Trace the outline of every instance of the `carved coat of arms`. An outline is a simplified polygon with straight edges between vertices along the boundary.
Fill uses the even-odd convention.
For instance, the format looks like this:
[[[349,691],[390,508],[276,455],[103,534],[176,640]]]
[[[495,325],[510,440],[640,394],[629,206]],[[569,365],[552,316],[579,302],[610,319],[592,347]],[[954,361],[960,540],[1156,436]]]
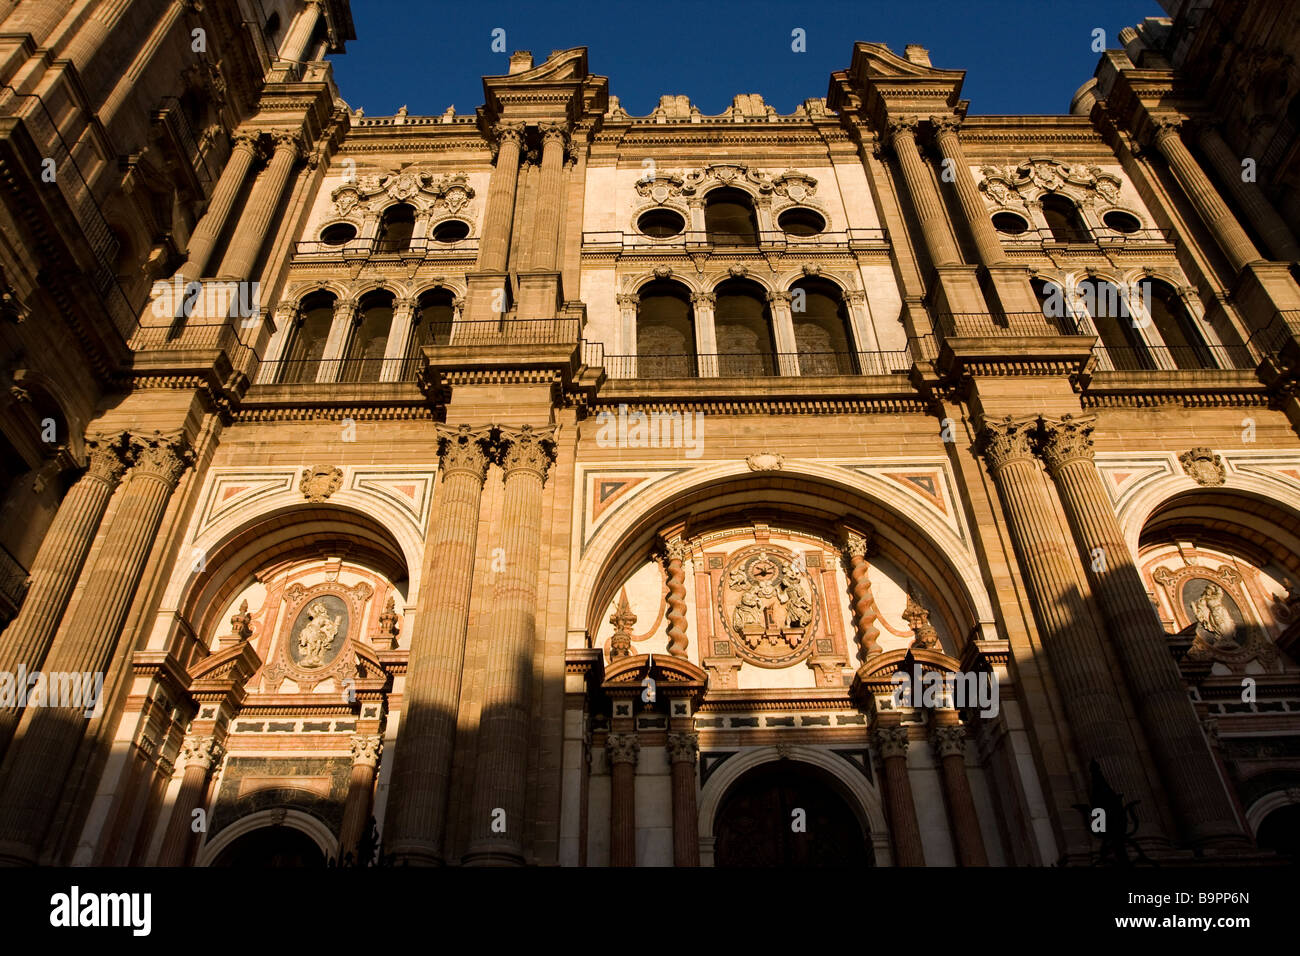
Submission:
[[[315,465],[303,470],[299,486],[300,490],[309,501],[316,502],[324,501],[341,487],[343,476],[342,470],[334,466]]]
[[[810,575],[782,550],[768,545],[742,549],[729,561],[720,581],[719,604],[726,629],[733,635],[738,654],[751,662],[765,667],[784,667],[803,659],[809,653],[817,621],[817,601],[814,582]]]

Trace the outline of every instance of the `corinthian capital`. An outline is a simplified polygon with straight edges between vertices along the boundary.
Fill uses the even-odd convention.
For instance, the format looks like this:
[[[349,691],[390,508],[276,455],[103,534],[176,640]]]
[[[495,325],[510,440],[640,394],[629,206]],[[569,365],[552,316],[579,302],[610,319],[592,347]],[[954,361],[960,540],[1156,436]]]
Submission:
[[[1150,120],[1153,141],[1158,144],[1167,137],[1177,135],[1183,123],[1183,118],[1175,114],[1152,116]]]
[[[174,485],[187,466],[194,460],[194,454],[184,436],[179,432],[166,434],[158,431],[149,434],[131,433],[130,442],[135,474],[156,478],[170,485]]]
[[[186,767],[193,766],[201,767],[205,772],[211,770],[221,754],[221,749],[214,736],[189,735],[184,738],[180,753]]]
[[[498,147],[510,141],[517,145],[522,145],[524,138],[524,127],[523,123],[507,122],[499,122],[492,130],[493,143]]]
[[[955,133],[960,129],[962,122],[960,118],[954,115],[931,115],[929,119],[930,124],[935,133],[936,137],[946,133]]]
[[[537,475],[544,483],[555,458],[555,425],[536,429],[529,425],[524,425],[516,429],[502,430],[500,441],[501,467],[507,480],[515,471],[526,471]]]
[[[234,131],[231,135],[231,141],[232,149],[245,148],[255,154],[260,147],[261,131],[241,128]]]
[[[698,292],[691,294],[691,303],[698,305],[706,305],[710,307],[714,306],[716,302],[716,294],[712,292]]]
[[[994,471],[1011,462],[1033,458],[1033,441],[1038,425],[1038,419],[1032,416],[1018,419],[1007,416],[999,420],[985,420],[978,439],[979,450],[984,456],[990,469]]]
[[[606,751],[608,760],[611,764],[624,763],[636,764],[639,752],[639,741],[636,733],[610,733],[606,739]]]
[[[300,131],[281,130],[270,133],[275,146],[276,152],[289,152],[295,160],[305,152],[305,143]]]
[[[110,486],[117,484],[123,476],[128,466],[127,456],[128,436],[122,433],[87,436],[88,464],[86,475],[106,481]]]
[[[377,767],[382,749],[382,738],[378,735],[354,735],[351,739],[351,748],[354,765],[363,765],[373,767]]]
[[[444,478],[456,473],[469,473],[481,483],[485,478],[489,462],[488,445],[490,438],[490,430],[485,428],[475,429],[465,423],[455,428],[439,425],[437,429],[439,447],[440,465]]]
[[[669,763],[687,762],[694,763],[699,749],[698,737],[692,733],[669,733],[667,737],[666,755]]]
[[[543,146],[549,145],[555,143],[563,147],[567,145],[569,137],[569,132],[565,125],[558,123],[552,123],[548,124],[543,124],[540,128]]]
[[[851,526],[846,524],[839,524],[837,528],[843,553],[851,560],[855,558],[865,558],[869,551],[874,533],[874,528],[870,525]]]
[[[891,140],[904,133],[914,135],[918,124],[917,117],[905,115],[890,117],[887,122],[887,126],[889,134]]]
[[[1092,416],[1077,419],[1070,415],[1066,415],[1059,419],[1042,419],[1042,428],[1040,450],[1052,474],[1071,461],[1082,459],[1092,461],[1094,454],[1092,434],[1097,420]]]
[[[909,740],[908,728],[900,726],[893,727],[878,727],[873,736],[873,743],[883,758],[900,757],[906,757]]]
[[[965,730],[961,725],[936,727],[933,731],[931,737],[931,743],[937,756],[941,758],[952,755],[960,755],[964,753],[966,742]]]

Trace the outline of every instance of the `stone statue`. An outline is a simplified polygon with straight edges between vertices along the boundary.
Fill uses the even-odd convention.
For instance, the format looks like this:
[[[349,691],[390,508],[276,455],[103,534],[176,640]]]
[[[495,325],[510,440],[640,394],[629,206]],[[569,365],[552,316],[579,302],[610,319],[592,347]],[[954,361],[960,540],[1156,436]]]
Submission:
[[[341,623],[341,617],[330,618],[326,606],[318,601],[309,609],[309,621],[302,629],[299,635],[298,644],[300,654],[298,663],[305,667],[316,667],[322,665],[325,653],[332,647]]]
[[[758,596],[751,590],[746,590],[742,595],[739,602],[736,606],[733,615],[733,624],[738,631],[747,625],[760,625],[764,624]]]
[[[806,627],[812,620],[812,606],[799,580],[798,574],[791,568],[785,568],[781,578],[781,599],[785,607],[787,623],[794,627]]]
[[[1205,632],[1205,639],[1211,646],[1235,646],[1236,642],[1233,638],[1235,626],[1230,613],[1223,603],[1223,590],[1217,585],[1212,583],[1207,585],[1201,597],[1193,603],[1191,609],[1196,618],[1199,628]]]

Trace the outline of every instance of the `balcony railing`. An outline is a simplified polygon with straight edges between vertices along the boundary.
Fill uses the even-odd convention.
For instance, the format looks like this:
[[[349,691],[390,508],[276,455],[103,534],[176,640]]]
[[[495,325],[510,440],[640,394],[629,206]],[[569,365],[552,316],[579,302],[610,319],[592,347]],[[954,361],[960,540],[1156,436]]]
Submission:
[[[392,382],[414,382],[424,364],[420,357],[401,358],[329,359],[283,359],[263,362],[258,377],[259,384],[270,385],[346,384]]]
[[[608,378],[615,379],[732,378],[811,376],[877,375],[904,372],[911,368],[912,358],[908,350],[863,352],[741,353],[710,354],[666,353],[631,355],[605,355],[599,343],[584,343],[584,361],[589,365],[602,365]]]
[[[1192,346],[1146,346],[1128,347],[1106,346],[1098,344],[1093,351],[1098,356],[1098,370],[1135,371],[1173,371],[1227,369],[1253,369],[1255,364],[1248,347],[1243,345],[1225,346],[1198,345]]]
[[[809,236],[798,236],[778,230],[739,234],[687,231],[669,237],[657,238],[634,232],[612,231],[583,233],[583,245],[585,249],[610,248],[628,251],[681,251],[717,247],[733,249],[738,247],[792,249],[810,251],[876,247],[885,248],[888,244],[888,234],[884,228],[853,228],[848,230],[824,232]]]
[[[1276,311],[1269,322],[1250,336],[1249,343],[1257,355],[1270,355],[1278,353],[1292,339],[1300,338],[1300,310]]]
[[[1045,315],[1041,312],[1021,312],[1017,313],[935,313],[936,330],[945,338],[966,337],[1036,336],[1061,335],[1087,335],[1073,315],[1054,317]]]
[[[429,345],[444,346],[511,345],[537,345],[577,343],[580,330],[580,320],[573,318],[519,319],[506,318],[481,320],[460,320],[447,324],[440,324],[435,330],[435,340]]]
[[[233,350],[250,347],[261,320],[259,315],[246,319],[234,318],[221,321],[205,321],[197,322],[179,318],[169,321],[155,320],[150,324],[140,324],[128,342],[134,351],[168,351]]]
[[[449,242],[443,242],[428,237],[405,240],[354,239],[344,243],[331,243],[319,240],[303,240],[296,243],[295,258],[312,260],[323,259],[364,260],[374,257],[415,258],[441,258],[450,257],[469,258],[477,256],[479,241],[476,237]]]

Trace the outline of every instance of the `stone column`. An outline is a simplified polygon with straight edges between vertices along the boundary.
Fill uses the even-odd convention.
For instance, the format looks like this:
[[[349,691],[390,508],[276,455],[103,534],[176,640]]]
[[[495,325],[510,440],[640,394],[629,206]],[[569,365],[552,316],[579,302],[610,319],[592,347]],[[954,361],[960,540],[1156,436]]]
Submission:
[[[121,639],[124,623],[172,492],[194,454],[181,434],[131,434],[132,467],[114,514],[107,524],[94,561],[82,573],[76,598],[61,623],[43,666],[44,671],[102,675],[107,671]],[[44,706],[26,709],[0,771],[0,863],[34,864],[58,804],[50,795],[61,792],[86,729],[86,709]]]
[[[1243,180],[1241,163],[1224,140],[1215,126],[1209,123],[1199,124],[1199,144],[1222,181],[1233,194],[1242,209],[1277,260],[1294,262],[1300,259],[1300,245],[1291,229],[1264,195],[1257,182]]]
[[[495,166],[490,178],[484,223],[479,246],[478,271],[498,273],[504,272],[507,265],[510,239],[514,217],[514,208],[521,150],[524,130],[522,124],[499,123],[494,130],[498,146]]]
[[[440,865],[461,682],[482,488],[488,465],[488,430],[462,425],[457,429],[439,425],[441,484],[432,526],[428,535],[412,636],[407,680],[390,790],[389,844],[399,863]]]
[[[396,298],[380,377],[380,381],[391,381],[412,380],[413,372],[406,369],[412,346],[411,340],[413,319],[416,305],[416,299],[409,297]]]
[[[971,175],[958,134],[959,121],[952,117],[930,117],[935,133],[935,142],[952,175],[964,217],[972,233],[980,260],[984,266],[1006,264],[1007,259],[1005,251],[994,230],[990,216]]]
[[[1110,785],[1128,801],[1139,799],[1145,832],[1159,834],[1159,815],[1101,643],[1079,589],[1077,573],[1050,500],[1031,444],[1038,424],[1035,418],[1013,419],[1009,416],[1000,421],[986,421],[978,441],[1007,517],[1010,532],[1024,572],[1024,580],[1047,655],[1079,753],[1079,767],[1087,767],[1091,758],[1097,759]]]
[[[635,806],[635,772],[640,743],[635,732],[609,733],[606,739],[606,754],[611,767],[611,814],[610,865],[616,867],[634,867],[636,863]]]
[[[1090,578],[1110,636],[1120,655],[1128,687],[1186,842],[1200,844],[1227,842],[1240,843],[1243,837],[1175,663],[1170,654],[1167,639],[1107,497],[1093,457],[1093,418],[1074,419],[1068,416],[1058,420],[1043,420],[1042,454],[1055,481],[1076,542],[1092,572]]]
[[[134,4],[134,0],[109,0],[98,5],[87,19],[77,28],[75,34],[59,53],[58,58],[72,60],[83,76],[92,58],[101,48],[105,40],[117,30],[125,13]]]
[[[297,131],[277,131],[271,134],[275,142],[275,150],[266,168],[256,181],[221,266],[221,278],[239,281],[248,280],[265,241],[271,220],[278,208],[294,164],[302,149],[302,137]]]
[[[927,167],[919,151],[915,137],[917,122],[916,117],[899,117],[888,121],[892,144],[901,166],[909,194],[921,225],[926,246],[931,258],[936,266],[961,264],[962,260],[948,229],[940,200]]]
[[[621,325],[620,336],[620,349],[626,362],[630,359],[633,367],[627,371],[626,377],[636,377],[636,369],[635,362],[638,349],[637,344],[637,318],[640,298],[638,294],[617,294],[617,302],[620,312]]]
[[[188,865],[196,832],[193,827],[194,810],[202,809],[211,773],[220,759],[221,747],[213,736],[188,735],[182,744],[181,756],[185,763],[181,786],[176,799],[157,861],[159,867],[176,867]]]
[[[351,742],[353,763],[340,831],[339,846],[339,863],[343,864],[348,853],[353,853],[355,862],[362,863],[367,861],[355,861],[355,855],[364,836],[372,814],[375,777],[382,749],[382,737],[377,734],[367,735],[353,735]]]
[[[230,213],[246,179],[258,149],[259,132],[241,129],[234,134],[231,154],[214,190],[204,214],[190,238],[187,251],[187,259],[176,274],[186,283],[200,279],[208,265],[213,251],[224,229]]]
[[[17,615],[0,637],[0,670],[16,673],[38,671],[50,647],[110,500],[126,469],[125,452],[126,434],[88,439],[89,463],[87,472],[66,494],[34,560],[30,575],[31,582]],[[16,707],[0,709],[0,756],[7,749],[23,713]]]
[[[931,742],[940,765],[945,802],[948,808],[958,861],[961,866],[988,866],[988,860],[966,769],[964,756],[966,732],[954,711],[935,711]]]
[[[692,293],[691,302],[693,307],[694,329],[696,341],[697,369],[699,377],[716,377],[718,373],[717,345],[714,318],[714,309],[716,302],[716,294],[712,292]]]
[[[472,839],[463,861],[467,864],[523,864],[522,838],[525,807],[531,690],[534,678],[534,647],[536,634],[543,486],[554,457],[554,426],[536,430],[527,425],[501,434],[501,468],[505,479],[501,519],[501,545],[505,554],[505,568],[496,574],[489,613],[494,633],[488,652],[486,682],[480,718],[470,828]]]
[[[133,91],[137,90],[141,78],[148,68],[154,57],[170,35],[186,9],[190,6],[191,0],[173,0],[155,24],[144,44],[97,111],[102,124],[106,129],[112,126],[118,113],[128,101]]]
[[[1180,119],[1166,117],[1153,119],[1155,144],[1170,165],[1184,190],[1226,255],[1234,270],[1238,272],[1248,263],[1262,260],[1262,257],[1183,142],[1179,133]]]
[[[908,728],[897,725],[881,725],[876,728],[873,742],[882,759],[882,787],[885,807],[889,820],[895,855],[895,866],[925,866],[924,855],[907,766]]]
[[[785,291],[767,293],[778,359],[776,373],[783,376],[796,376],[800,374],[798,348],[793,326],[791,307],[792,295]]]
[[[881,653],[881,649],[876,640],[880,632],[874,625],[877,615],[869,574],[869,565],[866,558],[874,530],[869,525],[858,528],[842,525],[839,529],[852,602],[851,610],[853,618],[857,648],[857,657],[860,665],[865,665],[870,657]]]
[[[321,0],[305,0],[305,4],[294,20],[282,44],[278,55],[279,59],[297,62],[302,61],[319,22],[322,17]]]
[[[686,556],[686,545],[679,535],[674,534],[667,537],[661,536],[662,551],[667,581],[667,620],[668,654],[686,659],[687,638],[686,589],[683,562]]]
[[[564,158],[568,135],[567,130],[560,124],[544,125],[541,131],[543,143],[536,219],[532,237],[535,252],[532,263],[533,269],[549,272],[557,271],[557,248],[559,240]]]
[[[697,735],[691,733],[668,733],[666,754],[671,768],[674,867],[699,867],[699,854],[698,814],[696,796],[696,762],[699,748]]]

